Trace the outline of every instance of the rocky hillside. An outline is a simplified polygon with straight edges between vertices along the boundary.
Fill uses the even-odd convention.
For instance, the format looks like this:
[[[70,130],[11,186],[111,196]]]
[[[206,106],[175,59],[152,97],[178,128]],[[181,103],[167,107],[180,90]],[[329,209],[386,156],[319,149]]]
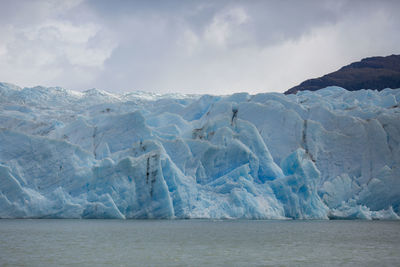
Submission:
[[[306,91],[304,90],[315,91],[330,86],[339,86],[351,91],[363,89],[370,89],[381,90],[387,88],[400,88],[400,55],[393,55],[385,57],[372,57],[363,59],[359,62],[355,62],[343,67],[337,71],[318,78],[307,80],[296,86],[286,91],[285,94],[294,94],[300,91]]]

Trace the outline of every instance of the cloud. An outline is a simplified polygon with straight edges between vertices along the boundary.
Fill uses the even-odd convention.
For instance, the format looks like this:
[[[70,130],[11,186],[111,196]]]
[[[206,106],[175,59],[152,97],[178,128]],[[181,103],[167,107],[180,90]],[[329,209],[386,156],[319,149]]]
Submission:
[[[35,67],[50,66],[62,61],[73,66],[94,67],[102,67],[104,61],[109,57],[113,47],[112,45],[102,40],[91,46],[89,43],[95,43],[91,40],[96,37],[100,30],[99,27],[93,24],[86,24],[76,26],[67,21],[47,21],[44,23],[13,30],[14,35],[6,43],[7,50],[9,54],[8,64],[15,60],[21,60],[21,65],[24,64],[23,59],[30,58],[31,67]]]
[[[326,0],[314,1],[207,1],[107,1],[103,0],[49,1],[5,1],[0,3],[0,80],[27,86],[33,86],[39,84],[52,86],[56,85],[79,90],[95,87],[119,92],[137,89],[151,91],[225,94],[237,91],[261,92],[272,91],[283,91],[306,79],[319,76],[335,70],[341,66],[368,56],[399,53],[400,30],[400,3],[396,1],[330,1]]]
[[[385,9],[376,9],[367,16],[355,18],[351,16],[347,16],[334,23],[319,24],[307,31],[297,38],[288,38],[281,42],[272,42],[267,45],[260,45],[256,43],[246,43],[241,46],[236,46],[221,50],[213,50],[207,43],[207,38],[201,39],[201,35],[197,35],[196,48],[190,57],[190,65],[184,58],[179,61],[175,60],[175,65],[164,72],[168,72],[155,87],[163,86],[171,91],[181,88],[185,90],[206,93],[218,92],[227,94],[236,91],[262,92],[271,91],[282,91],[311,77],[317,77],[336,70],[344,65],[371,55],[386,55],[399,52],[398,43],[400,39],[400,35],[395,34],[400,28],[399,22],[397,18],[389,15]]]
[[[234,31],[249,20],[248,16],[244,9],[239,7],[235,7],[237,8],[232,8],[224,10],[216,14],[213,18],[211,23],[206,27],[204,37],[206,40],[216,45],[225,46],[228,41],[234,37],[239,35],[238,34],[234,35]]]
[[[37,18],[34,23],[5,23],[0,29],[2,39],[0,47],[0,69],[3,79],[10,80],[15,83],[24,85],[47,84],[59,83],[68,79],[75,80],[70,78],[76,76],[77,72],[86,73],[78,75],[83,83],[94,82],[89,77],[95,78],[94,72],[101,70],[106,59],[110,57],[112,51],[117,44],[105,34],[100,26],[94,23],[84,23],[76,24],[66,19],[60,19],[57,15],[78,5],[81,1],[67,1],[67,4],[63,3],[59,5],[49,5],[54,2],[46,2],[46,6],[41,2],[32,10],[38,10],[38,13],[48,12],[52,17],[33,16]]]

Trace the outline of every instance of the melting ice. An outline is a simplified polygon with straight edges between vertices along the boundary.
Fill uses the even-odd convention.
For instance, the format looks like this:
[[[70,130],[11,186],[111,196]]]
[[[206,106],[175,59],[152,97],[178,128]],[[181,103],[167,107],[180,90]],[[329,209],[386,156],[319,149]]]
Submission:
[[[253,95],[243,93],[226,96],[194,95],[161,95],[138,92],[122,95],[115,95],[94,89],[81,93],[58,88],[22,88],[0,82],[0,218],[200,218],[305,219],[349,218],[370,219],[399,219],[400,205],[400,89],[378,91],[364,90],[350,92],[338,87],[330,87],[314,92],[300,92],[296,95],[269,93]]]

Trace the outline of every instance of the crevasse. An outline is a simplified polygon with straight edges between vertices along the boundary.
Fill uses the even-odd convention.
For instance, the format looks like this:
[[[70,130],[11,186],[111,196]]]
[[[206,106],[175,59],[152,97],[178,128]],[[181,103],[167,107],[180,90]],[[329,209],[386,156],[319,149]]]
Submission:
[[[115,95],[94,89],[80,93],[60,88],[22,88],[0,82],[0,218],[201,218],[304,219],[352,218],[365,219],[399,219],[400,205],[400,90],[386,89],[380,92],[368,90],[350,92],[338,87],[330,87],[314,92],[306,91],[287,96],[277,93],[250,95],[246,93],[221,96],[135,94]]]

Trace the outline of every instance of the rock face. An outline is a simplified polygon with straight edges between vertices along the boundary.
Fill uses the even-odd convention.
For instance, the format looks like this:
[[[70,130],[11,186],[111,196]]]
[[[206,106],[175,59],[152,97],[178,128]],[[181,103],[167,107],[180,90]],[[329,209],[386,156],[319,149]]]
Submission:
[[[299,85],[292,88],[286,91],[285,94],[294,94],[300,91],[306,91],[304,90],[315,91],[330,86],[338,86],[346,89],[352,91],[363,89],[372,89],[380,91],[386,88],[391,88],[393,89],[400,88],[400,55],[392,55],[385,57],[373,57],[362,59],[362,60],[343,67],[337,71],[318,78],[306,80]]]
[[[115,95],[95,90],[78,93],[59,88],[36,87],[23,89],[12,85],[0,83],[0,218],[204,218],[297,219],[358,218],[367,219],[397,219],[400,211],[400,89],[376,91],[362,90],[351,92],[338,87],[330,87],[314,92],[306,91],[288,95],[277,93],[250,95],[245,93],[223,96],[158,95],[142,93]]]

